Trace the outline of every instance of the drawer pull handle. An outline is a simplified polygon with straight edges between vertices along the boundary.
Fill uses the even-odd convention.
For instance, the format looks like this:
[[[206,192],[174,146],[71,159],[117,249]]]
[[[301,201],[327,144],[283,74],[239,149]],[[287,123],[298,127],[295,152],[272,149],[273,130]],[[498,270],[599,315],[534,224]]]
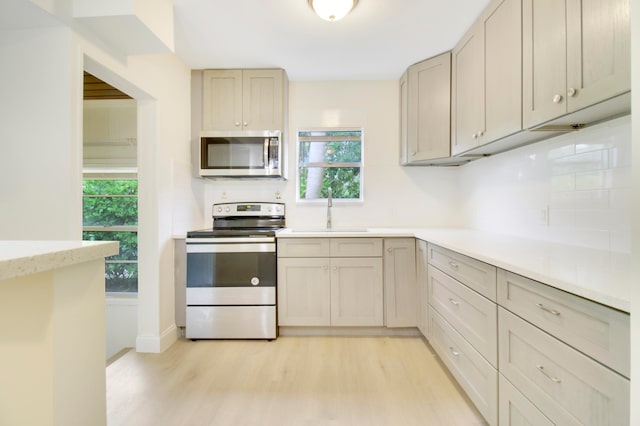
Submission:
[[[546,307],[542,304],[541,303],[537,303],[536,306],[542,310],[555,316],[560,316],[560,312]]]
[[[458,264],[453,262],[449,262],[449,264],[452,269],[456,269],[457,270],[459,266]]]
[[[536,368],[546,377],[555,383],[561,383],[561,379],[554,377],[550,375],[545,371],[544,366],[540,365],[536,365]]]
[[[455,347],[449,347],[449,348],[453,355],[457,357],[458,356],[461,354],[453,348]]]
[[[455,306],[458,306],[459,304],[459,302],[452,298],[449,298],[449,302]]]

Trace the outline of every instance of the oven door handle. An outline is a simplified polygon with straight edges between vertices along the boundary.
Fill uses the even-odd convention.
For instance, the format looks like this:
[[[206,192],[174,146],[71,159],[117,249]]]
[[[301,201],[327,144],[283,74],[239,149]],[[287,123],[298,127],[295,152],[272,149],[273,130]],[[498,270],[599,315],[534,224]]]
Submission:
[[[220,237],[208,238],[186,238],[186,245],[193,244],[205,244],[209,245],[223,243],[266,243],[275,242],[275,237],[228,237],[230,238]]]
[[[276,249],[275,243],[240,243],[214,244],[211,243],[207,244],[186,244],[186,253],[244,253],[267,252],[271,252],[275,253]]]

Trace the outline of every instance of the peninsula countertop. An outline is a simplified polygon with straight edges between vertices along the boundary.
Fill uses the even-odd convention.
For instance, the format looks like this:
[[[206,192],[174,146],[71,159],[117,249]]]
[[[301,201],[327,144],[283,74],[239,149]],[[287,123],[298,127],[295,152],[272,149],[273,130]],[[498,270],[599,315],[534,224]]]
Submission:
[[[548,285],[625,312],[630,312],[630,305],[632,278],[631,254],[605,250],[600,250],[497,234],[468,229],[392,228],[352,228],[326,230],[318,229],[286,229],[278,232],[277,238],[360,237],[413,237],[429,242]]]
[[[35,240],[21,240],[17,241],[7,240],[0,240],[0,280],[8,279],[64,267],[114,255],[119,252],[119,243],[111,241],[67,241],[47,240],[43,241]]]

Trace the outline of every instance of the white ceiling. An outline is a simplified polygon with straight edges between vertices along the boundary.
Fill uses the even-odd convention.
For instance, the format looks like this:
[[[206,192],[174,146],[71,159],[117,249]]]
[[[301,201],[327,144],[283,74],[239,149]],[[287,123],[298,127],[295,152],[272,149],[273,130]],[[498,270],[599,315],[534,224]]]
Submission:
[[[174,0],[175,40],[175,52],[191,69],[224,68],[285,68],[290,80],[375,80],[398,79],[409,65],[451,49],[459,40],[490,0],[361,0],[353,11],[339,22],[327,22],[316,16],[305,0]]]

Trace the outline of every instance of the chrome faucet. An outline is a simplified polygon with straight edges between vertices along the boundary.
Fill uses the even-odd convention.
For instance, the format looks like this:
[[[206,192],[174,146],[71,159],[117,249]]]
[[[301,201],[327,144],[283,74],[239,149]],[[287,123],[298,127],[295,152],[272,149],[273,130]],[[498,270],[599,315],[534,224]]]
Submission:
[[[327,229],[331,229],[332,227],[332,218],[331,214],[332,200],[332,189],[328,187],[327,204],[327,218],[326,225]]]

